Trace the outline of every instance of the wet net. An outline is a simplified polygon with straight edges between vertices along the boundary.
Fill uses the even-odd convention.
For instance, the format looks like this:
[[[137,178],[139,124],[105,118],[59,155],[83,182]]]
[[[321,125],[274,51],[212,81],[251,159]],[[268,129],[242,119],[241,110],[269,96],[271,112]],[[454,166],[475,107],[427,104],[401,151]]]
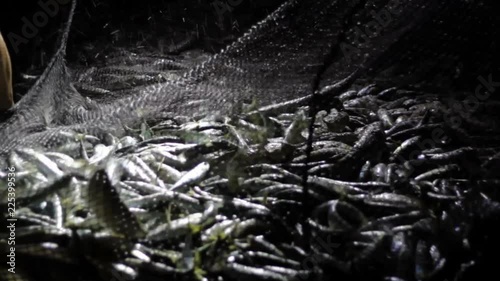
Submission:
[[[479,272],[495,272],[493,257],[500,246],[497,230],[489,226],[500,222],[498,196],[500,159],[499,100],[493,96],[497,84],[499,26],[492,1],[386,1],[298,1],[285,1],[220,51],[194,50],[189,46],[200,35],[195,32],[166,52],[136,46],[116,47],[110,42],[85,45],[72,42],[72,22],[84,14],[74,0],[52,60],[18,103],[1,118],[0,129],[0,177],[5,188],[0,191],[2,211],[8,223],[16,226],[0,236],[4,257],[15,252],[14,264],[2,263],[2,276],[13,280],[290,280],[470,280]],[[67,58],[74,54],[86,57],[85,63]]]

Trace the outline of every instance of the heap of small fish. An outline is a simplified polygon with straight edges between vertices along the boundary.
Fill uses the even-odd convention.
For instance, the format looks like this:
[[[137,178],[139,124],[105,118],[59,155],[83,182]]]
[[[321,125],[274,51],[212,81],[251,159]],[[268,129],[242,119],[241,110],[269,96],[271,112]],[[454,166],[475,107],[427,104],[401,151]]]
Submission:
[[[241,116],[194,120],[184,116],[154,124],[146,124],[126,137],[101,140],[93,136],[67,133],[75,141],[48,152],[18,148],[9,156],[9,166],[16,168],[16,280],[354,280],[470,280],[477,272],[489,269],[499,240],[490,224],[499,222],[500,206],[498,192],[500,177],[497,172],[500,162],[500,103],[492,100],[478,103],[475,111],[457,111],[466,96],[449,99],[442,95],[393,88],[383,89],[371,85],[322,99],[335,100],[336,108],[318,112],[315,119],[311,154],[306,156],[306,141],[308,137],[308,106],[288,102],[260,109],[256,104],[248,105]],[[7,192],[2,186],[0,193],[2,212],[6,212]],[[2,233],[0,241],[2,251],[7,248],[7,235]],[[304,172],[308,173],[307,181],[308,193],[303,192]],[[7,174],[1,173],[2,182],[6,182]]]

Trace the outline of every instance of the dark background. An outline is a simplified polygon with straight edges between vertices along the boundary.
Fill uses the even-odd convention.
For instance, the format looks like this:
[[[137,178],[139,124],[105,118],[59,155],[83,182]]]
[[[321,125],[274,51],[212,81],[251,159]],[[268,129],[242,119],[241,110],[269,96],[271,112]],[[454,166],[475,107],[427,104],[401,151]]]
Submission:
[[[118,0],[94,0],[90,1],[78,1],[68,48],[68,61],[82,61],[81,50],[88,50],[87,59],[92,56],[93,45],[127,45],[140,43],[166,51],[173,42],[182,41],[187,35],[195,33],[198,39],[193,43],[198,47],[214,53],[233,40],[250,26],[262,19],[276,8],[284,0],[222,0],[218,1],[186,0],[144,0],[140,1]],[[52,56],[59,40],[60,31],[68,17],[71,0],[66,4],[60,4],[55,0],[27,1],[22,2],[9,0],[3,2],[0,11],[0,29],[10,50],[14,73],[14,83],[19,82],[21,73],[39,74]],[[49,16],[47,24],[38,28],[35,36],[18,45],[17,53],[8,34],[14,34],[24,37],[22,30],[25,23],[24,18],[33,24],[33,16],[43,10],[39,3],[56,2],[60,9],[54,16]],[[230,8],[220,15],[224,3],[228,4]],[[239,3],[235,7],[230,4]]]
[[[227,44],[278,7],[285,0],[143,0],[139,1],[121,0],[79,0],[77,6],[74,21],[71,31],[67,58],[70,63],[87,64],[94,64],[93,55],[107,46],[146,46],[154,49],[158,53],[166,52],[173,43],[182,41],[196,33],[197,39],[193,46],[214,53]],[[36,36],[19,45],[19,49],[16,53],[9,39],[9,33],[17,34],[22,36],[23,18],[33,23],[33,16],[43,10],[38,2],[56,2],[57,0],[24,1],[4,0],[0,12],[0,30],[10,48],[14,71],[14,84],[21,82],[21,73],[39,74],[52,56],[59,40],[60,30],[67,18],[71,3],[60,5],[60,11],[49,19],[46,25],[38,29]],[[445,54],[447,48],[458,48],[463,64],[471,69],[471,79],[456,81],[463,84],[463,88],[470,89],[477,84],[477,75],[497,71],[500,59],[500,41],[499,31],[484,32],[488,30],[496,30],[500,21],[496,1],[490,0],[478,1],[474,0],[473,4],[484,5],[489,9],[482,9],[477,21],[465,27],[450,23],[450,33],[470,39],[468,44],[462,44],[460,40],[451,41],[446,47],[428,41],[426,46],[432,47],[427,53],[437,52]],[[228,4],[232,10],[227,10],[221,15],[217,9],[222,9],[221,4]],[[17,100],[25,89],[15,91]],[[434,39],[425,37],[425,31],[422,36],[422,41]],[[467,15],[468,10],[459,10],[460,14]],[[232,8],[230,3],[239,3]],[[439,0],[454,3],[451,0]],[[415,64],[410,59],[408,64]],[[496,34],[486,36],[483,34]],[[458,2],[469,2],[464,0]]]

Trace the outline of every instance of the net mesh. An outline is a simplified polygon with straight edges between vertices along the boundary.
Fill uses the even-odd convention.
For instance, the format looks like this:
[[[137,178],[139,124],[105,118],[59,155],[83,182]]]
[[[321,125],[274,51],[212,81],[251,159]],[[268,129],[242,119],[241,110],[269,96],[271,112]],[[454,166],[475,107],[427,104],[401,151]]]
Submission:
[[[414,1],[407,3],[380,1],[357,1],[348,3],[331,1],[306,3],[292,1],[285,4],[220,53],[186,72],[178,79],[136,87],[120,89],[118,95],[108,95],[116,98],[102,105],[87,102],[78,92],[71,89],[69,73],[64,61],[67,34],[70,28],[69,24],[61,47],[38,83],[17,106],[13,117],[2,124],[4,135],[1,146],[4,153],[19,144],[48,146],[58,142],[57,132],[69,129],[92,134],[102,134],[102,128],[113,129],[115,134],[123,134],[123,126],[134,126],[136,121],[163,118],[162,114],[169,112],[191,116],[226,113],[238,102],[256,99],[264,106],[282,99],[291,99],[311,94],[314,80],[327,54],[332,53],[331,64],[324,80],[325,85],[344,79],[353,73],[379,83],[415,85],[422,81],[438,86],[452,80],[458,68],[465,67],[468,74],[476,74],[491,67],[494,44],[481,44],[488,38],[497,37],[489,26],[495,20],[489,17],[488,6],[470,2],[448,3],[444,1],[433,3]],[[107,73],[124,77],[131,74],[115,69],[105,69],[92,73],[97,77]],[[385,28],[374,21],[373,13],[387,22]],[[463,56],[472,53],[474,61],[464,66]],[[27,126],[29,134],[23,138],[23,130]],[[32,126],[24,123],[28,118]],[[459,27],[451,26],[460,21]],[[379,32],[374,34],[369,28]]]

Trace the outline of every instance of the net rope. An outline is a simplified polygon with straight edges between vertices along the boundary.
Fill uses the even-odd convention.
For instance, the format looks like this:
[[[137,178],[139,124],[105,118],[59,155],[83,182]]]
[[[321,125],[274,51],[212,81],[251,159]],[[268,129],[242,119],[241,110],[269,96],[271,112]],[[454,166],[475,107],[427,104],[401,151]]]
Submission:
[[[61,46],[39,80],[11,112],[12,116],[0,125],[0,150],[3,155],[17,146],[33,146],[52,147],[66,141],[58,135],[60,131],[71,130],[101,137],[108,132],[119,136],[125,134],[124,127],[136,127],[139,121],[161,119],[173,114],[201,116],[233,113],[235,106],[244,101],[258,100],[260,105],[268,105],[283,99],[288,100],[311,94],[314,80],[327,54],[332,53],[331,64],[321,80],[321,87],[341,80],[356,72],[357,79],[374,81],[388,85],[418,85],[426,83],[437,87],[455,83],[458,67],[467,67],[467,74],[483,73],[490,70],[495,59],[492,44],[481,44],[485,39],[496,36],[496,29],[486,28],[494,22],[487,4],[470,1],[324,1],[288,1],[224,50],[186,72],[178,79],[120,90],[106,103],[95,103],[85,98],[74,88],[65,62],[66,42],[70,32],[75,3],[61,41]],[[359,29],[378,30],[374,16],[387,18],[377,32],[359,37]],[[464,65],[463,54],[472,54],[475,60]]]

